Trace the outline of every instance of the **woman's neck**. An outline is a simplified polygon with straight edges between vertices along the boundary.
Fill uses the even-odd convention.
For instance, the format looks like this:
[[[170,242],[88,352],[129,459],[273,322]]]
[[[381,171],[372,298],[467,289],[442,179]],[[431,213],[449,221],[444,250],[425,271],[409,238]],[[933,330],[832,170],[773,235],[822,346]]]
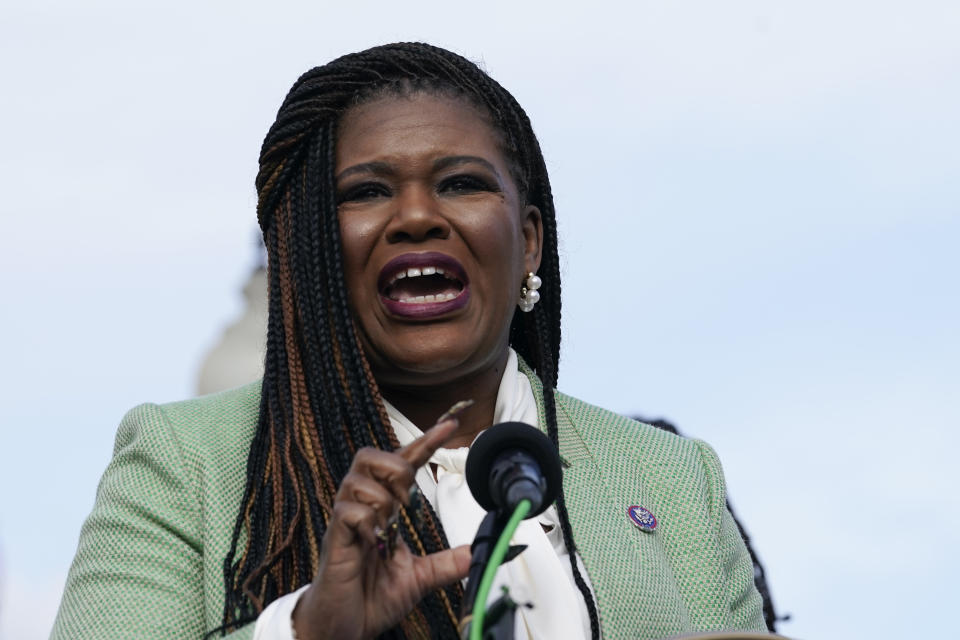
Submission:
[[[461,425],[455,434],[444,446],[448,448],[468,447],[479,433],[492,425],[500,383],[507,360],[505,356],[495,367],[471,376],[445,384],[428,386],[396,385],[389,387],[381,387],[381,393],[392,405],[421,430],[426,431],[433,426],[440,417],[456,403],[463,400],[473,400],[474,404],[457,415]]]

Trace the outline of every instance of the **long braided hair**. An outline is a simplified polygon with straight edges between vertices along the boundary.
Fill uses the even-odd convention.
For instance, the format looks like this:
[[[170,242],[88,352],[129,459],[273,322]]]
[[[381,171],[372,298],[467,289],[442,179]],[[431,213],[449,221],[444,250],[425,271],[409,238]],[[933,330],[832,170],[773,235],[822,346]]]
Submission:
[[[334,185],[336,126],[344,111],[375,96],[429,92],[463,98],[487,114],[504,150],[521,196],[541,210],[544,238],[541,266],[542,299],[531,313],[514,312],[509,341],[543,381],[548,434],[557,445],[558,431],[553,393],[557,380],[560,339],[560,283],[553,198],[541,150],[525,112],[508,92],[473,63],[444,49],[417,43],[397,43],[344,56],[302,75],[292,87],[263,143],[257,179],[258,215],[268,255],[269,309],[266,357],[258,424],[247,461],[247,481],[224,568],[225,592],[222,633],[252,621],[269,602],[310,582],[318,567],[320,545],[332,512],[333,498],[358,449],[368,446],[390,451],[399,448],[373,375],[361,347],[348,302]],[[462,595],[459,583],[428,594],[388,637],[455,637]],[[414,554],[429,554],[448,547],[440,521],[428,503],[423,516],[415,519],[401,508],[400,533]],[[556,503],[575,581],[587,604],[594,639],[599,637],[599,619],[592,597],[575,561],[575,545],[562,493]]]

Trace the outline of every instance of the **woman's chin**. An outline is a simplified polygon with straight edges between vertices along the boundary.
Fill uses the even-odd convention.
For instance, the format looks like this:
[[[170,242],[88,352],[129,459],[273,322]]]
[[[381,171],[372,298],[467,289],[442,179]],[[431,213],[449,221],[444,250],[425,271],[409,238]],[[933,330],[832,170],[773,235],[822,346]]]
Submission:
[[[446,339],[437,342],[410,344],[405,349],[403,344],[395,343],[388,353],[381,353],[371,360],[375,378],[382,387],[418,387],[443,386],[468,380],[476,376],[489,372],[498,377],[503,374],[499,369],[500,363],[506,354],[506,346],[499,348],[459,341],[452,345]]]

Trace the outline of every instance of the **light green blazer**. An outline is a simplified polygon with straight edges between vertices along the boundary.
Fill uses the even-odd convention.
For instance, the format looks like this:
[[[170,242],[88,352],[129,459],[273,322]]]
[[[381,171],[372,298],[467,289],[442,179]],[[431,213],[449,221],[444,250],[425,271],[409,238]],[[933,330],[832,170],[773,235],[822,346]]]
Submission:
[[[168,405],[143,404],[127,413],[120,426],[112,460],[101,479],[93,511],[85,523],[52,634],[56,639],[119,638],[157,639],[198,638],[221,623],[224,594],[223,566],[245,484],[247,456],[258,416],[260,383],[254,383],[231,391]],[[682,438],[628,419],[556,392],[561,457],[570,465],[564,472],[564,489],[574,536],[596,593],[605,639],[661,638],[686,632],[727,629],[765,631],[750,558],[725,504],[725,485],[717,456],[705,443]],[[642,505],[655,515],[659,524],[652,534],[638,530],[626,516],[630,505]],[[537,378],[530,375],[543,428],[543,390]],[[231,639],[252,638],[253,624],[231,634]]]

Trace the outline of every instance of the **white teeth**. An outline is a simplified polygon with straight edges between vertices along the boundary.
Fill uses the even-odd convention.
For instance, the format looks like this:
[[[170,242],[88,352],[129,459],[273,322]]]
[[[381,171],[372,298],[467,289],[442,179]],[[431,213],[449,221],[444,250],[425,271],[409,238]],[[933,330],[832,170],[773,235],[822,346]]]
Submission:
[[[398,271],[387,284],[388,288],[401,279],[414,277],[434,275],[441,275],[447,280],[454,283],[460,283],[459,279],[452,273],[448,274],[443,268],[432,265],[419,267],[412,267],[402,271]],[[449,301],[456,298],[460,295],[461,291],[441,293],[433,295],[422,295],[399,298],[395,298],[398,302],[409,304],[438,303]]]
[[[407,270],[396,273],[394,277],[390,280],[390,285],[398,280],[409,277],[414,277],[432,275],[441,275],[449,280],[456,281],[456,278],[452,275],[447,275],[446,271],[442,268],[434,266],[427,266],[420,268],[408,268]]]
[[[441,302],[448,301],[456,298],[458,294],[449,292],[444,294],[428,295],[422,295],[400,299],[399,302],[410,304],[422,303]]]

